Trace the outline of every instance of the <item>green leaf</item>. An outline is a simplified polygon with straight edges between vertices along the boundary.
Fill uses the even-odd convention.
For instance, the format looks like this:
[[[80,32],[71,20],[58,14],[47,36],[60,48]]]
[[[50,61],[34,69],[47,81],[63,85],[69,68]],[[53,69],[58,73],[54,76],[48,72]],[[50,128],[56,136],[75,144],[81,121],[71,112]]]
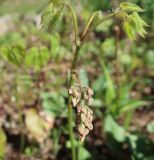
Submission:
[[[146,31],[144,28],[144,27],[148,27],[148,24],[141,18],[137,12],[134,12],[128,16],[127,17],[124,21],[123,26],[123,28],[126,33],[131,40],[137,39],[136,38],[137,34],[138,34],[142,37],[144,37],[147,32]]]
[[[59,35],[52,35],[51,38],[51,53],[54,58],[59,52],[60,48],[60,39]]]
[[[42,28],[48,31],[52,31],[54,29],[58,22],[61,17],[63,8],[64,6],[62,2],[61,4],[61,0],[55,1],[57,0],[54,0],[50,2],[46,8],[45,8],[41,17],[41,20]]]
[[[148,24],[140,17],[138,13],[134,12],[134,13],[130,15],[131,19],[133,20],[136,25],[136,31],[140,36],[144,37],[147,32],[145,31],[144,27],[148,27]]]
[[[131,100],[133,101],[129,101],[129,103],[124,106],[120,108],[120,113],[126,112],[130,110],[133,110],[139,107],[141,107],[147,103],[147,102],[140,100]]]
[[[96,13],[95,11],[93,15],[95,15],[93,19],[92,23],[90,27],[92,30],[95,29],[103,18],[103,15],[101,11],[96,11]]]
[[[1,127],[0,130],[0,159],[4,157],[5,152],[6,140],[6,136],[3,130],[2,129]]]
[[[30,109],[28,110],[27,111],[25,115],[25,123],[28,130],[34,139],[35,139],[39,142],[41,142],[48,136],[47,132],[47,128],[48,122],[44,120],[41,116],[40,117],[35,109]]]
[[[48,49],[44,47],[39,48],[41,49],[37,48],[34,47],[29,50],[27,55],[25,59],[25,63],[27,67],[30,67],[36,70],[40,70],[42,67],[48,63],[50,57]]]
[[[13,65],[19,66],[23,63],[25,56],[25,51],[23,47],[21,46],[16,45],[18,46],[4,46],[6,45],[2,46],[0,50],[1,52],[1,57],[3,58],[10,63],[15,64]]]
[[[104,131],[109,135],[113,137],[116,141],[120,142],[124,142],[126,138],[126,133],[124,129],[125,128],[123,128],[119,125],[117,123],[113,118],[111,115],[108,115],[105,119],[104,127]]]
[[[90,160],[88,159],[92,157],[91,156],[90,152],[83,147],[79,147],[78,154],[78,160]]]
[[[150,133],[154,133],[154,121],[150,122],[147,126],[147,131]]]
[[[66,110],[64,97],[62,96],[58,93],[55,92],[51,93],[45,92],[41,94],[41,99],[42,97],[44,111],[48,112],[50,114],[54,117],[60,116],[61,114],[61,117],[63,113],[63,117],[66,113]]]
[[[120,10],[124,12],[143,12],[146,10],[144,10],[138,6],[138,5],[127,2],[122,2],[120,5]]]
[[[126,21],[125,23],[124,21],[123,28],[127,35],[131,40],[135,40],[136,38],[136,27],[134,22],[132,21]]]
[[[105,99],[105,103],[109,106],[110,106],[112,101],[113,101],[116,96],[115,90],[114,87],[113,82],[109,73],[109,71],[107,67],[105,65],[103,61],[101,63],[104,73],[104,74],[106,81],[107,86],[106,89]]]

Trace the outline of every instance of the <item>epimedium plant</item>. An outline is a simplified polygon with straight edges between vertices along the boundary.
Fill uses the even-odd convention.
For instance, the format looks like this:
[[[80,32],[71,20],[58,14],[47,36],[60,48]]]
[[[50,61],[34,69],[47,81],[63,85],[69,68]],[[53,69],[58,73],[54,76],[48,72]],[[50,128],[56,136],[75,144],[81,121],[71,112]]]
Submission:
[[[83,86],[79,78],[78,74],[77,67],[79,56],[79,52],[83,45],[85,41],[84,41],[88,34],[94,30],[94,29],[105,21],[111,18],[116,18],[120,19],[123,29],[128,36],[131,40],[135,40],[137,37],[137,35],[144,37],[146,33],[144,27],[146,27],[149,25],[140,17],[139,13],[145,11],[135,4],[125,2],[121,3],[117,9],[111,13],[107,15],[104,14],[100,11],[96,11],[92,14],[84,28],[80,33],[80,28],[78,27],[78,23],[76,14],[70,3],[71,2],[60,0],[51,0],[45,9],[42,15],[42,28],[50,32],[52,32],[58,23],[58,22],[62,17],[63,13],[67,8],[71,12],[74,25],[74,42],[72,46],[75,45],[75,49],[74,51],[72,65],[70,75],[68,90],[69,95],[68,106],[68,126],[71,144],[72,154],[72,160],[76,160],[76,151],[74,142],[73,125],[73,118],[72,120],[73,113],[72,108],[74,107],[77,112],[77,128],[79,135],[81,141],[83,141],[88,132],[93,129],[92,122],[93,116],[93,112],[89,107],[92,102],[93,90],[88,86]]]
[[[140,16],[139,13],[145,11],[138,6],[134,4],[124,2],[120,4],[118,8],[111,13],[107,14],[108,15],[104,14],[100,11],[95,11],[91,16],[88,21],[83,30],[80,30],[76,14],[69,1],[59,0],[51,0],[45,9],[42,15],[42,28],[52,33],[56,27],[58,23],[62,18],[65,10],[69,10],[72,15],[72,19],[74,23],[74,41],[71,48],[75,48],[74,51],[69,83],[68,90],[69,95],[68,106],[68,126],[71,144],[72,154],[72,159],[75,160],[76,156],[75,140],[73,132],[73,114],[72,107],[77,111],[77,128],[79,135],[81,141],[83,141],[88,132],[93,129],[92,123],[93,115],[92,111],[90,108],[92,101],[93,92],[89,86],[85,86],[81,83],[78,74],[77,67],[79,57],[79,53],[82,47],[85,43],[85,39],[95,28],[101,24],[106,20],[113,18],[117,18],[121,20],[121,23],[125,32],[131,40],[135,40],[138,34],[143,37],[146,33],[144,27],[148,26]],[[47,53],[49,49],[42,47],[38,49],[36,48],[31,48],[28,50],[28,54],[24,53],[26,52],[24,42],[21,44],[22,38],[16,36],[12,39],[16,39],[16,44],[11,44],[13,45],[8,44],[2,47],[1,48],[1,57],[7,61],[19,67],[22,65],[26,65],[28,67],[32,67],[36,70],[38,70],[47,63],[50,56]],[[110,106],[111,102],[110,104],[111,99],[107,100],[107,102]],[[17,40],[21,42],[18,45]],[[107,120],[110,121],[110,118]],[[110,91],[110,89],[107,90]]]

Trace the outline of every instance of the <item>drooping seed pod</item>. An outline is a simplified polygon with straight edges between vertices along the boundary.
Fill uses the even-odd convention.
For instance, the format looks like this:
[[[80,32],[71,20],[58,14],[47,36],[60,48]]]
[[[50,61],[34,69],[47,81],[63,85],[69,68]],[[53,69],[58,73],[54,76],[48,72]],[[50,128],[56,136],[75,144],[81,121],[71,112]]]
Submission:
[[[80,89],[78,86],[74,86],[74,85],[70,87],[68,91],[68,93],[71,98],[71,103],[73,107],[76,107],[79,102],[81,98],[81,94]]]
[[[94,94],[92,89],[90,87],[89,89],[88,87],[87,92],[89,96],[93,96],[93,94]]]
[[[89,130],[85,127],[86,126],[82,123],[78,125],[78,131],[81,136],[86,136],[89,132]]]
[[[82,87],[78,85],[72,85],[68,91],[68,92],[70,96],[71,103],[73,107],[76,107],[77,114],[76,116],[76,120],[77,130],[79,134],[79,137],[80,141],[84,141],[85,137],[93,128],[92,122],[93,118],[93,111],[88,107],[92,105],[93,100],[92,95],[93,97],[93,90],[91,88],[87,87]]]

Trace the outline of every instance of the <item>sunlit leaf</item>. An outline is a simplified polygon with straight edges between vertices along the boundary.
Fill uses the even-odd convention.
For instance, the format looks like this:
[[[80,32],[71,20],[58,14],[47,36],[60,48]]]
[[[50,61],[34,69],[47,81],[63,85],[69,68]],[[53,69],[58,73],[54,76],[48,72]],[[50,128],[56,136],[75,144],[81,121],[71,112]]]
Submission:
[[[149,26],[148,25],[139,15],[137,12],[134,12],[128,16],[127,17],[126,21],[125,19],[123,25],[124,30],[130,39],[132,40],[136,39],[136,36],[139,35],[143,37],[144,37],[147,32],[146,33],[145,27]]]
[[[136,27],[136,31],[140,36],[144,37],[147,32],[146,31],[144,28],[144,27],[148,27],[148,24],[140,17],[138,13],[134,12],[134,13],[130,15],[131,18],[134,22],[136,26],[135,29]]]
[[[147,103],[148,102],[146,102],[142,100],[131,100],[133,101],[129,101],[129,103],[124,106],[121,106],[120,110],[121,114],[122,112],[126,112],[130,110],[137,109],[135,108],[141,107]]]
[[[6,45],[2,46],[0,50],[1,50],[1,55],[4,59],[10,63],[11,63],[17,66],[21,65],[23,63],[25,56],[25,51],[23,47],[21,46],[15,45],[17,46],[4,46]]]
[[[116,95],[115,90],[113,83],[113,82],[109,73],[109,71],[107,67],[106,66],[103,61],[101,63],[103,71],[104,71],[104,75],[106,80],[106,85],[107,85],[105,97],[105,102],[109,107],[111,104],[111,103],[114,99]]]
[[[46,65],[50,57],[50,55],[48,49],[44,47],[38,48],[33,47],[33,49],[32,47],[29,51],[28,49],[28,53],[25,59],[25,63],[27,67],[30,67],[36,69],[34,70],[39,70],[45,65]]]
[[[45,111],[54,117],[61,116],[66,114],[66,110],[64,109],[66,109],[65,104],[64,97],[59,94],[54,92],[53,93],[47,92],[45,92],[41,94],[41,99],[42,97],[44,111]]]
[[[135,30],[136,27],[134,22],[132,20],[131,22],[127,21],[128,22],[124,22],[123,28],[129,38],[132,40],[136,39],[136,28]]]
[[[46,121],[41,117],[40,117],[35,109],[29,109],[26,113],[25,117],[26,115],[25,120],[26,126],[32,137],[39,142],[42,142],[48,135],[47,130],[46,132],[47,126],[45,125],[47,125]]]
[[[154,133],[154,121],[150,122],[147,126],[147,131],[150,133]]]
[[[78,160],[86,160],[91,158],[91,156],[90,152],[83,147],[79,147],[78,154]]]
[[[57,24],[60,18],[61,18],[62,12],[64,6],[61,2],[60,0],[57,1],[53,0],[55,1],[51,1],[46,8],[45,8],[41,17],[41,20],[42,28],[49,31],[52,31]]]
[[[126,12],[143,12],[144,10],[138,6],[138,5],[127,2],[122,2],[120,5],[120,10]]]
[[[126,137],[126,133],[124,129],[125,128],[123,128],[115,121],[111,115],[108,115],[105,119],[104,127],[104,131],[111,136],[116,140],[119,142],[124,142]]]

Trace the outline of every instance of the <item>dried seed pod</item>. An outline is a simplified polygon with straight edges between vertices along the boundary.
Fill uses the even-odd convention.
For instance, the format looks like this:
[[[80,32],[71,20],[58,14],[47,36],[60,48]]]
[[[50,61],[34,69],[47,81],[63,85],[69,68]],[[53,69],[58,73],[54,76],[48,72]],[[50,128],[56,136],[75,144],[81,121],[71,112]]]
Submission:
[[[89,99],[89,95],[85,92],[83,98],[84,96],[84,100],[88,100]]]
[[[88,105],[91,106],[93,102],[93,98],[89,98],[88,101]]]
[[[88,88],[87,92],[89,96],[93,96],[93,94],[94,94],[92,89],[90,88]]]
[[[93,127],[92,123],[89,123],[88,129],[91,131],[92,129],[93,131]]]
[[[77,113],[81,113],[82,111],[82,106],[80,105],[78,106],[77,107]]]
[[[92,95],[93,97],[93,90],[91,88],[87,87],[83,87],[76,85],[73,86],[72,85],[68,91],[68,92],[71,97],[71,101],[72,105],[73,106],[77,108],[77,113],[76,120],[77,128],[79,135],[79,137],[80,141],[84,141],[85,137],[89,132],[89,131],[93,129],[92,121],[93,119],[93,111],[89,108],[90,104],[91,106],[93,101]]]
[[[73,89],[71,88],[69,88],[68,93],[70,95],[74,94],[73,93]]]
[[[82,137],[80,134],[79,139],[82,143],[85,139],[85,136],[82,135]]]
[[[81,98],[80,88],[77,86],[71,86],[68,91],[68,93],[71,97],[71,102],[74,108],[75,107],[76,107],[79,102]]]
[[[83,113],[82,112],[80,116],[81,118],[81,122],[87,121],[86,120],[87,118],[85,114]]]
[[[88,119],[91,123],[93,119],[93,116],[91,114],[88,118]]]
[[[75,98],[72,98],[71,101],[71,102],[74,108],[77,104],[78,102],[79,101]]]
[[[89,132],[89,131],[85,126],[83,123],[78,126],[78,131],[80,135],[84,135],[84,136],[88,134]]]

